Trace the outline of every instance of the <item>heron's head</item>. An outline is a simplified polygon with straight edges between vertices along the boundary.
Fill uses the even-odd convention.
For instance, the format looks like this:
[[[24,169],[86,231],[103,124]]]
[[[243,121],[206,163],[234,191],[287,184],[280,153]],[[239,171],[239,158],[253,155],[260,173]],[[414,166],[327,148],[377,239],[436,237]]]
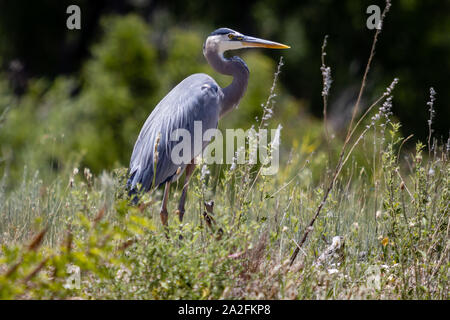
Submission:
[[[204,54],[206,50],[212,50],[216,51],[221,54],[226,51],[231,50],[246,48],[260,48],[283,49],[287,49],[291,47],[280,43],[244,35],[238,32],[228,28],[219,28],[210,34],[206,40],[203,48]]]

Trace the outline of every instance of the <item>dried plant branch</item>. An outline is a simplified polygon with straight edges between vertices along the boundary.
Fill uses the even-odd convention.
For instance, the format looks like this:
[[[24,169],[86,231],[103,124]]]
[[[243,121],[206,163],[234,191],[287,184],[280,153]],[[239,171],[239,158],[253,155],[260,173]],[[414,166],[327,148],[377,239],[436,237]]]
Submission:
[[[48,258],[44,258],[40,263],[30,274],[26,276],[23,280],[24,283],[27,283],[41,271],[45,266],[47,262],[48,260],[49,262],[49,258],[47,257]]]
[[[41,245],[45,235],[47,231],[47,228],[45,228],[37,234],[33,239],[29,245],[28,248],[28,250],[32,251],[36,251],[40,246]]]
[[[321,49],[321,60],[322,64],[320,69],[322,74],[323,80],[323,88],[322,92],[323,106],[324,128],[326,143],[327,141],[327,146],[330,162],[331,160],[331,152],[329,134],[327,126],[328,125],[327,120],[327,111],[328,99],[329,91],[331,87],[332,78],[331,77],[331,68],[325,64],[325,59],[326,53],[325,49],[327,44],[328,34],[324,38],[323,43]]]
[[[429,157],[431,154],[431,140],[433,131],[432,126],[433,119],[435,114],[434,105],[436,92],[433,87],[430,87],[430,98],[429,102],[427,102],[428,107],[429,105],[429,114],[430,116],[428,122],[429,135],[428,136],[428,145]]]

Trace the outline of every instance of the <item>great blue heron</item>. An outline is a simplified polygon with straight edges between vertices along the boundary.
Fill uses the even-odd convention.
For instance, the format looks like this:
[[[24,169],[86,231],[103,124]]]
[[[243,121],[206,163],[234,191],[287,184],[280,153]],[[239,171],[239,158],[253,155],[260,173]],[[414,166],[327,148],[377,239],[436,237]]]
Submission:
[[[211,33],[207,38],[203,46],[203,54],[210,65],[217,71],[226,75],[233,76],[233,82],[228,86],[222,89],[213,78],[205,74],[194,74],[186,78],[170,91],[159,103],[150,114],[142,128],[134,147],[130,162],[128,186],[131,195],[136,202],[137,185],[141,185],[141,191],[148,191],[153,187],[165,184],[165,188],[160,213],[162,223],[166,226],[168,221],[167,203],[170,183],[177,180],[186,170],[185,182],[177,211],[181,223],[185,210],[185,203],[189,180],[195,168],[194,159],[202,150],[197,150],[190,161],[181,165],[173,162],[171,158],[171,151],[178,142],[170,140],[170,136],[173,131],[179,129],[185,129],[194,134],[194,121],[202,121],[202,133],[211,128],[217,128],[218,120],[238,105],[246,90],[249,76],[249,70],[245,62],[239,57],[224,58],[223,53],[229,50],[260,47],[279,49],[289,48],[289,46],[275,42],[247,36],[228,28],[220,28]],[[206,142],[201,148],[206,148]]]

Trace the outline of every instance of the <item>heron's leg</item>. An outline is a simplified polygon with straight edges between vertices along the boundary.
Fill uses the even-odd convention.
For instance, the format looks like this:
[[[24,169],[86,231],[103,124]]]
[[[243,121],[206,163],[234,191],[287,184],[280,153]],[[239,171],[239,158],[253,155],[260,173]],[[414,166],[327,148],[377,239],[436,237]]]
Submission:
[[[183,187],[182,194],[179,203],[177,213],[179,217],[180,222],[182,222],[185,211],[185,204],[187,193],[190,178],[195,168],[195,163],[192,162],[186,166],[185,173],[186,173],[184,186]]]
[[[163,225],[166,226],[168,225],[168,216],[167,205],[169,193],[170,186],[170,182],[166,182],[165,187],[164,193],[162,201],[161,209],[160,214],[161,220]]]

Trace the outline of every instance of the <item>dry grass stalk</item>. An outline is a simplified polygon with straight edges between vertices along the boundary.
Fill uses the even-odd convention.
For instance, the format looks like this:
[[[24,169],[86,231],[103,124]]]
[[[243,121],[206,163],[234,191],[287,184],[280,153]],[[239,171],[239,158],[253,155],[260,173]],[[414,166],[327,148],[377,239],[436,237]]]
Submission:
[[[36,251],[40,246],[41,245],[45,235],[47,231],[47,227],[46,227],[35,236],[29,245],[28,248],[29,251]]]
[[[203,217],[207,226],[211,231],[214,235],[216,232],[215,228],[216,222],[213,216],[214,212],[213,213],[214,205],[214,201],[208,201],[210,202],[204,201],[205,209],[206,209],[203,213]],[[218,228],[216,238],[216,240],[221,240],[224,232],[222,228]]]
[[[67,253],[70,253],[72,248],[73,236],[70,226],[69,227],[67,233],[66,243],[66,247]]]
[[[100,220],[104,217],[106,210],[105,206],[104,208],[103,206],[98,212],[96,216],[93,220],[93,226],[95,227]]]
[[[5,274],[6,277],[10,277],[17,269],[23,261],[23,258],[19,258],[21,259],[15,264],[9,268]]]
[[[24,278],[24,283],[26,283],[28,282],[35,276],[44,268],[46,264],[49,259],[48,257],[43,260],[42,261],[29,275]]]
[[[121,251],[125,250],[126,249],[136,242],[138,240],[134,239],[130,239],[126,241],[121,244],[118,249]]]
[[[344,163],[344,157],[346,149],[348,145],[353,132],[354,132],[353,123],[359,108],[360,101],[365,87],[368,73],[369,72],[371,63],[375,54],[375,49],[378,37],[382,29],[380,27],[376,32],[373,40],[370,55],[366,67],[357,100],[355,105],[353,109],[352,116],[345,141],[340,154],[338,162],[329,185],[324,195],[322,200],[317,209],[312,219],[306,228],[303,236],[297,247],[295,249],[291,257],[290,265],[293,264],[299,252],[299,248],[303,245],[307,238],[309,234],[313,229],[313,226],[327,200],[330,193],[333,188],[337,178],[341,170]],[[390,0],[386,0],[386,5],[383,11],[380,24],[382,24],[386,15],[390,8],[391,4]]]

